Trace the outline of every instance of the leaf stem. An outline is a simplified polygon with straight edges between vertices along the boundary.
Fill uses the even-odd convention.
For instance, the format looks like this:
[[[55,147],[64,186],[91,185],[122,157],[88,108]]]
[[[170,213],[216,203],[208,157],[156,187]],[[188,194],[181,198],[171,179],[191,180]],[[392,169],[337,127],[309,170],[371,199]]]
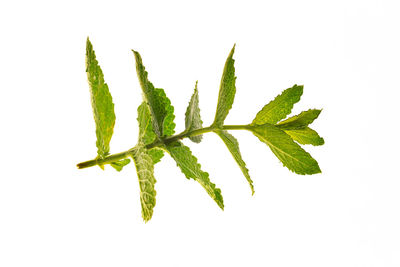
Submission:
[[[156,147],[161,147],[165,144],[180,140],[185,138],[203,134],[209,132],[221,130],[248,130],[249,126],[247,125],[225,125],[221,127],[223,128],[218,128],[214,126],[205,127],[191,131],[184,131],[176,135],[170,136],[160,140],[157,140],[150,144],[146,145],[146,148],[149,149]],[[93,166],[100,165],[100,166],[126,158],[130,156],[135,148],[134,147],[126,151],[114,154],[109,155],[102,159],[98,158],[77,164],[78,169],[88,168]]]
[[[78,169],[81,169],[90,167],[98,165],[103,165],[108,164],[112,162],[118,161],[125,158],[129,157],[129,156],[132,152],[134,148],[133,148],[126,151],[110,155],[109,155],[102,159],[101,158],[97,158],[92,160],[87,161],[77,164]]]

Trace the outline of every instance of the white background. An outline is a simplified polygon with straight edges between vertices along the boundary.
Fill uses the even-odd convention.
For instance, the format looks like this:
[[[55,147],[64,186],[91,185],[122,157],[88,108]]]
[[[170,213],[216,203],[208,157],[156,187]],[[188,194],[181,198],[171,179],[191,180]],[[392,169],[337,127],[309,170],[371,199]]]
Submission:
[[[399,133],[400,21],[398,1],[354,1],[132,1],[107,3],[103,1],[0,1],[0,148],[0,266],[332,266],[400,266],[400,184],[398,170]],[[138,182],[133,164],[120,173],[108,167],[104,172],[97,168],[78,170],[75,163],[95,158],[95,130],[84,64],[86,36],[91,39],[113,96],[117,120],[110,152],[120,152],[135,145],[137,137],[136,109],[142,100],[131,48],[140,51],[152,82],[165,89],[175,108],[177,131],[183,130],[186,105],[192,93],[195,81],[199,80],[200,105],[204,124],[209,125],[214,117],[220,78],[225,60],[232,46],[236,42],[237,95],[226,124],[249,123],[261,108],[283,90],[296,83],[305,85],[302,100],[294,107],[294,113],[311,108],[324,108],[313,127],[325,138],[326,144],[320,147],[305,147],[319,162],[323,174],[308,176],[295,175],[282,166],[267,147],[248,132],[232,132],[240,142],[242,154],[254,181],[256,193],[252,196],[245,179],[222,142],[214,134],[207,134],[200,145],[186,141],[212,179],[222,191],[226,207],[223,213],[198,184],[185,178],[168,155],[155,167],[157,202],[152,220],[146,224],[141,220]]]

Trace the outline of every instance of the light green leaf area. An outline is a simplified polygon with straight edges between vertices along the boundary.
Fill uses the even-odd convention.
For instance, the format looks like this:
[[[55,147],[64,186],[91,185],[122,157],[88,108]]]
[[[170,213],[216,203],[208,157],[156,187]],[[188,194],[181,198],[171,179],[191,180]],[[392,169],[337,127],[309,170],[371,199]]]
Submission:
[[[171,102],[167,96],[164,90],[160,88],[156,88],[155,91],[162,104],[165,108],[165,114],[166,114],[163,121],[163,136],[172,136],[175,132],[175,126],[176,126],[174,122],[175,117],[174,112],[174,108],[171,104]]]
[[[202,128],[202,123],[203,123],[200,116],[199,101],[197,85],[197,80],[196,82],[194,92],[189,102],[185,115],[185,127],[186,131],[191,131]],[[194,142],[196,143],[200,143],[202,139],[202,135],[199,135],[195,136],[190,136],[189,139]]]
[[[298,174],[303,174],[301,175],[320,173],[321,171],[316,160],[312,158],[310,154],[305,151],[297,144],[292,140],[290,136],[283,131],[276,127],[272,125],[268,124],[258,125],[250,126],[249,128],[260,140],[268,145],[272,151],[283,164],[285,166],[290,170]]]
[[[294,104],[298,102],[303,92],[303,85],[294,85],[294,86],[285,90],[273,100],[263,107],[261,111],[258,112],[252,123],[252,124],[256,124],[261,125],[267,123],[274,124],[283,119],[289,114],[290,114]]]
[[[316,131],[308,127],[307,127],[303,129],[291,130],[285,130],[286,133],[292,137],[292,139],[299,143],[304,145],[306,144],[310,144],[316,146],[323,145],[325,140],[321,137],[319,135]]]
[[[218,100],[217,108],[215,118],[213,124],[218,127],[222,127],[224,121],[228,114],[230,109],[231,109],[233,104],[236,91],[235,80],[236,82],[234,63],[233,55],[235,49],[235,45],[234,45],[226,61],[223,72],[220,85]]]
[[[148,106],[145,102],[142,102],[139,106],[137,110],[138,114],[138,118],[137,118],[139,126],[139,142],[141,142],[145,144],[149,144],[153,142],[156,138],[156,135],[153,129],[151,121],[151,117],[150,112]]]
[[[148,149],[148,153],[150,157],[151,157],[154,164],[155,164],[161,161],[161,160],[164,155],[164,151],[158,148],[153,148],[149,150]]]
[[[110,164],[113,168],[119,172],[123,169],[123,167],[130,163],[130,159],[124,159],[114,162],[110,163]]]
[[[221,138],[229,150],[242,171],[249,184],[253,195],[254,193],[253,181],[250,179],[249,171],[246,166],[246,164],[243,160],[239,149],[239,144],[236,138],[230,134],[226,131],[216,131],[216,132]]]
[[[201,165],[197,162],[197,158],[192,154],[191,150],[180,142],[172,142],[174,143],[167,144],[166,148],[172,158],[176,161],[177,165],[188,179],[192,178],[198,182],[206,191],[210,196],[218,205],[222,209],[224,208],[223,199],[220,189],[216,188],[215,184],[210,181],[208,173],[201,170]]]
[[[309,109],[309,110],[301,112],[300,114],[296,115],[278,123],[277,127],[284,130],[289,129],[287,130],[301,129],[306,127],[310,124],[316,119],[317,119],[319,115],[321,112],[321,110],[315,109]]]
[[[152,120],[152,125],[154,131],[158,137],[169,136],[173,134],[175,125],[173,121],[174,119],[174,115],[173,113],[174,109],[170,101],[167,97],[163,89],[158,88],[154,88],[153,84],[148,80],[148,74],[142,62],[142,59],[140,55],[137,51],[132,50],[134,54],[136,62],[136,68],[137,74],[143,93],[144,100],[145,100],[149,107]]]
[[[92,45],[88,37],[86,45],[86,69],[91,96],[91,100],[95,123],[96,125],[96,136],[97,138],[96,145],[98,149],[97,153],[99,158],[103,158],[108,155],[110,149],[109,144],[113,133],[113,129],[115,122],[114,103],[113,105],[112,98],[108,86],[105,82],[103,73],[96,58]]]
[[[151,121],[151,116],[148,105],[147,106],[146,102],[141,102],[143,103],[139,106],[137,110],[138,114],[138,118],[137,118],[139,126],[139,143],[143,143],[145,145],[149,144],[155,141],[157,137],[153,129],[153,127]],[[153,149],[148,150],[148,154],[150,155],[152,159],[154,164],[158,163],[161,159],[163,157],[164,153],[161,149],[155,148],[151,148]]]
[[[140,192],[140,198],[142,210],[142,216],[145,222],[149,221],[153,214],[153,210],[156,203],[156,192],[154,188],[156,181],[154,174],[154,165],[152,160],[148,153],[148,151],[143,144],[138,144],[134,150],[133,149],[132,157],[136,167],[139,182]]]

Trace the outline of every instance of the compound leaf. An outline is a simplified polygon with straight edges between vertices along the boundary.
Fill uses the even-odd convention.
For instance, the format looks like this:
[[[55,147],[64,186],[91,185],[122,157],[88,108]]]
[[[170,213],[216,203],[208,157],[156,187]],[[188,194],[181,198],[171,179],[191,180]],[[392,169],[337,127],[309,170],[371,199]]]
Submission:
[[[110,164],[113,168],[119,172],[123,169],[123,167],[130,163],[130,159],[124,159],[114,162],[110,163]]]
[[[284,130],[286,133],[292,137],[292,139],[299,143],[304,145],[306,144],[310,144],[316,146],[323,145],[325,140],[321,137],[319,135],[316,131],[308,127],[307,127],[303,129],[288,130]]]
[[[189,102],[185,115],[185,127],[186,131],[191,131],[202,128],[202,123],[203,123],[200,116],[199,101],[197,85],[197,80],[196,82],[194,92]],[[194,142],[196,143],[200,143],[202,139],[202,135],[199,135],[195,136],[190,136],[189,139]]]
[[[222,209],[224,208],[223,199],[220,189],[216,188],[215,184],[210,181],[208,173],[201,170],[201,165],[197,162],[197,158],[194,156],[189,148],[181,143],[182,142],[177,141],[166,145],[166,149],[174,160],[176,161],[177,165],[188,179],[192,178],[198,182],[206,191],[210,196],[218,205]]]
[[[285,120],[278,123],[277,127],[284,130],[288,129],[289,130],[301,129],[306,127],[314,121],[318,117],[321,112],[321,110],[315,109],[311,109],[302,112],[299,114],[291,117]]]
[[[236,138],[230,134],[226,131],[216,131],[216,132],[221,138],[229,150],[242,171],[249,184],[253,195],[254,193],[253,181],[250,179],[249,171],[246,166],[246,164],[243,160],[239,149],[239,144]]]
[[[252,123],[252,124],[256,124],[261,125],[267,123],[274,124],[283,119],[292,111],[293,105],[299,101],[301,96],[303,92],[303,85],[294,85],[294,86],[285,90],[273,100],[263,107],[261,111],[258,112]]]
[[[86,70],[90,89],[92,106],[96,128],[96,136],[97,138],[96,145],[98,149],[97,153],[99,158],[103,158],[108,155],[110,149],[109,145],[113,132],[115,121],[114,105],[112,101],[112,97],[109,91],[108,85],[105,82],[103,73],[96,59],[96,56],[89,38],[87,38],[86,47]]]
[[[274,153],[283,164],[285,166],[290,170],[298,174],[311,174],[320,173],[321,171],[316,160],[312,158],[310,154],[303,150],[299,145],[294,142],[290,136],[283,131],[276,127],[270,124],[265,124],[261,125],[255,125],[248,127],[260,140],[268,145],[273,153]]]
[[[231,108],[232,107],[236,91],[235,80],[236,82],[234,63],[233,55],[235,49],[235,45],[234,45],[226,61],[223,72],[220,85],[218,100],[217,108],[215,118],[213,124],[218,127],[222,127],[223,123]]]
[[[140,198],[142,210],[142,216],[145,222],[149,221],[153,214],[153,210],[156,203],[156,192],[154,188],[156,181],[154,174],[154,165],[152,160],[148,153],[148,151],[143,144],[139,143],[133,151],[132,156],[134,162],[136,167],[139,182],[140,192]]]
[[[152,120],[152,125],[154,131],[158,137],[169,136],[173,134],[175,125],[173,121],[174,119],[173,111],[174,109],[170,101],[167,97],[163,89],[158,88],[154,88],[153,84],[148,80],[148,74],[142,62],[142,59],[140,55],[137,51],[132,50],[134,54],[136,62],[136,68],[137,74],[143,93],[144,100],[148,104]]]

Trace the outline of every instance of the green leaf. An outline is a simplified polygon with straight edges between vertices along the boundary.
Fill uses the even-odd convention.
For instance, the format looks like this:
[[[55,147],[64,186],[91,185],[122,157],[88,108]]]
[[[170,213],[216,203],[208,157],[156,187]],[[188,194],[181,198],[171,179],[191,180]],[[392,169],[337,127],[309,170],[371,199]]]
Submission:
[[[124,159],[114,162],[110,163],[110,164],[113,168],[119,172],[123,169],[123,167],[130,163],[130,159]]]
[[[216,188],[214,184],[210,181],[208,173],[201,170],[201,165],[197,162],[197,158],[192,154],[191,150],[180,142],[172,142],[174,143],[167,144],[166,148],[172,158],[176,161],[177,165],[188,179],[192,178],[198,182],[206,191],[210,196],[218,205],[222,209],[224,208],[223,199],[220,189]]]
[[[311,110],[301,112],[300,114],[296,115],[278,123],[277,127],[284,130],[290,130],[301,129],[306,127],[314,121],[318,117],[321,112],[321,110],[315,109],[309,109]]]
[[[140,192],[140,198],[142,210],[142,216],[145,222],[149,221],[153,214],[153,210],[156,203],[156,192],[154,188],[156,181],[154,174],[154,165],[152,160],[148,153],[148,151],[143,144],[138,144],[134,150],[133,149],[132,157],[136,167],[139,182]]]
[[[149,150],[148,151],[149,156],[151,157],[154,164],[159,163],[157,162],[161,162],[160,161],[164,155],[164,151],[156,147],[154,148],[153,148]]]
[[[138,107],[137,113],[138,111],[138,118],[137,118],[139,126],[139,143],[142,143],[146,145],[151,143],[155,141],[156,139],[157,138],[152,126],[150,112],[148,106],[145,102],[141,102],[143,103]],[[158,163],[160,161],[164,154],[163,150],[157,148],[153,148],[148,151],[148,153],[152,159],[154,164]]]
[[[156,135],[153,129],[151,121],[151,117],[150,112],[148,106],[145,102],[142,102],[141,106],[140,104],[137,110],[138,114],[138,118],[137,118],[139,126],[139,142],[141,142],[145,144],[149,144],[156,140]]]
[[[286,133],[292,137],[292,139],[299,143],[304,145],[306,144],[310,144],[316,146],[323,145],[324,143],[324,139],[318,135],[318,133],[314,130],[308,127],[307,127],[303,129],[289,130],[285,130]]]
[[[202,123],[203,123],[200,116],[199,101],[197,85],[197,80],[196,82],[194,92],[191,98],[186,111],[185,116],[185,127],[186,131],[191,131],[202,128]],[[199,135],[195,136],[190,136],[189,139],[194,142],[196,143],[200,143],[202,139],[202,135]]]
[[[226,61],[223,72],[220,85],[218,100],[217,108],[215,117],[213,125],[215,125],[218,127],[222,127],[224,121],[229,112],[232,107],[236,91],[235,83],[236,79],[235,74],[234,61],[233,56],[235,48],[235,45],[234,45]]]
[[[94,50],[89,38],[87,38],[86,49],[86,70],[90,89],[92,106],[96,127],[96,136],[97,138],[96,145],[98,149],[97,153],[99,158],[103,158],[108,155],[110,149],[109,145],[113,132],[115,121],[114,105],[112,101],[112,97],[109,91],[108,85],[104,82],[104,76],[96,58]]]
[[[163,136],[172,136],[175,132],[175,126],[176,126],[174,122],[175,115],[174,114],[174,108],[171,104],[171,102],[167,96],[164,90],[160,88],[156,88],[155,91],[160,101],[164,106],[165,110],[165,114],[166,114],[163,121]]]
[[[226,131],[216,131],[216,132],[221,138],[226,145],[230,152],[242,171],[250,186],[253,195],[254,191],[253,182],[250,177],[249,172],[246,166],[246,164],[243,160],[239,149],[239,144],[236,138],[230,134]]]
[[[137,74],[143,93],[144,100],[148,104],[150,112],[152,119],[152,125],[154,131],[158,137],[169,136],[173,134],[175,125],[173,121],[174,117],[173,111],[174,109],[170,101],[167,97],[163,89],[158,88],[154,88],[153,84],[148,80],[148,74],[142,62],[142,59],[140,55],[137,51],[132,50],[134,54],[136,62],[136,66]]]
[[[263,107],[261,111],[258,112],[252,123],[252,124],[256,124],[261,125],[267,123],[274,124],[283,119],[289,114],[290,114],[294,104],[298,102],[303,92],[303,86],[294,85],[293,87],[289,88],[284,91],[273,100]]]
[[[248,127],[260,140],[268,145],[273,153],[274,153],[283,164],[285,166],[290,170],[298,174],[311,174],[320,173],[321,171],[316,160],[312,158],[310,154],[305,151],[297,144],[293,141],[289,135],[275,126],[268,124],[261,125],[255,125]]]

